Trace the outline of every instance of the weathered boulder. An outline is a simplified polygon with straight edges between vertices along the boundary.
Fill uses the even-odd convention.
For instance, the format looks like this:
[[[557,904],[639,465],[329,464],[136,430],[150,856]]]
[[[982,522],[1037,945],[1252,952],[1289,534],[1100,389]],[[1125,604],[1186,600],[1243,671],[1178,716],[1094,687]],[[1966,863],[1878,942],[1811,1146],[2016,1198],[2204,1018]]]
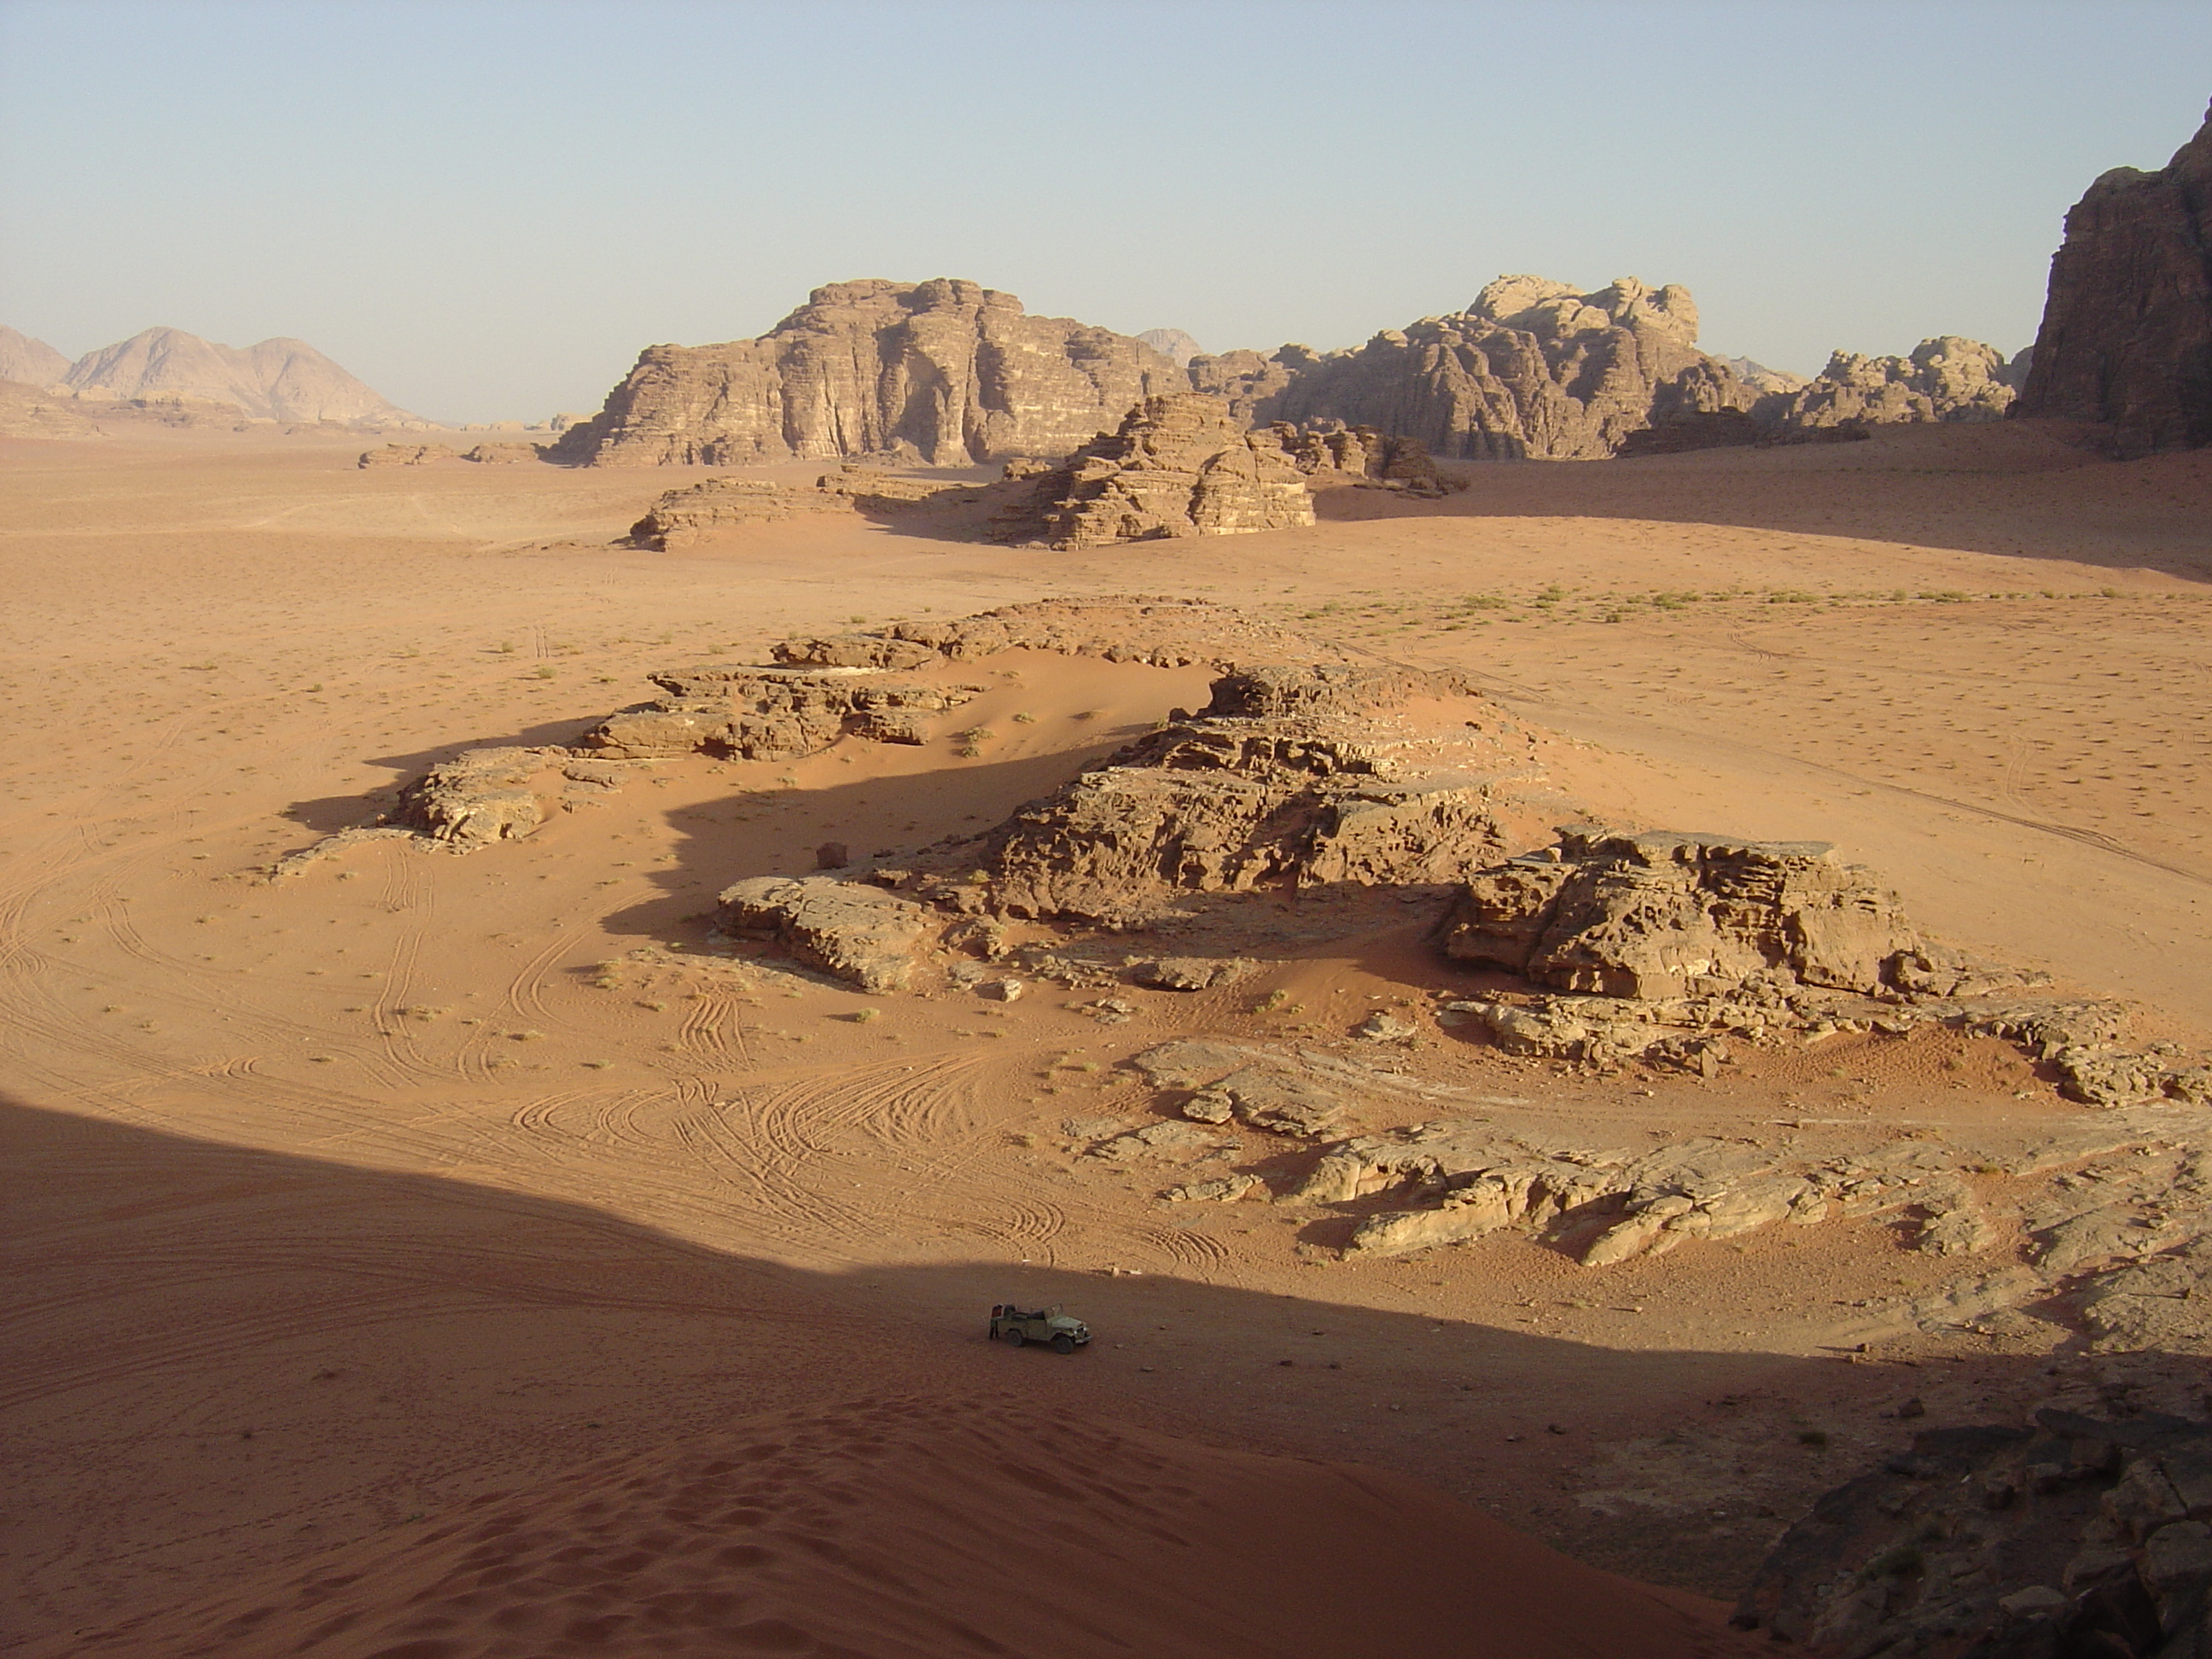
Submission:
[[[760,337],[702,347],[650,346],[597,416],[562,434],[557,458],[595,465],[730,465],[796,459],[896,455],[932,465],[968,466],[1018,453],[1066,454],[1146,397],[1188,389],[1188,377],[1172,360],[1140,341],[1066,319],[1028,316],[1016,298],[960,280],[941,279],[915,284],[869,279],[816,289],[806,304]]]
[[[2109,424],[2123,455],[2212,443],[2212,114],[2203,127],[2157,173],[2117,167],[2099,178],[2067,216],[2063,243],[2053,258],[2046,306],[2016,413]]]
[[[516,747],[474,749],[433,768],[401,792],[397,815],[401,823],[427,837],[468,851],[496,841],[526,838],[544,823],[545,807],[532,785],[539,774],[566,757],[566,750]]]
[[[718,920],[726,932],[769,934],[795,959],[872,993],[904,989],[913,975],[916,953],[935,918],[928,908],[878,887],[821,877],[787,878],[770,876],[743,880],[721,891]]]
[[[1251,972],[1254,963],[1240,958],[1176,957],[1141,961],[1131,966],[1130,975],[1136,982],[1158,988],[1194,993],[1234,983]]]
[[[1026,497],[1007,505],[994,528],[997,539],[1067,549],[1116,543],[1248,532],[1310,525],[1315,518],[1304,479],[1273,432],[1244,432],[1221,400],[1197,393],[1182,392],[1150,398],[1129,410],[1112,434],[1101,434],[1077,450],[1062,466],[1036,477]]]
[[[1194,360],[1193,384],[1228,399],[1235,414],[1256,422],[1337,422],[1422,441],[1435,455],[1453,459],[1597,459],[1613,455],[1626,435],[1678,410],[1750,407],[1759,393],[1735,378],[1725,362],[1697,350],[1697,310],[1686,290],[1674,284],[1654,290],[1631,277],[1585,295],[1564,283],[1531,276],[1506,276],[1489,284],[1464,312],[1382,331],[1356,349],[1316,356],[1306,348],[1287,346],[1268,357],[1241,352]]]
[[[509,465],[538,461],[543,457],[539,445],[526,441],[480,442],[462,453],[460,459],[481,465]]]
[[[1864,867],[1843,865],[1826,843],[1747,842],[1672,832],[1631,835],[1581,827],[1563,831],[1557,845],[1481,871],[1470,878],[1443,925],[1445,954],[1471,964],[1499,968],[1555,988],[1619,998],[1659,999],[1723,991],[1747,983],[1817,986],[1871,994],[1890,987],[1921,944],[1892,895]]]

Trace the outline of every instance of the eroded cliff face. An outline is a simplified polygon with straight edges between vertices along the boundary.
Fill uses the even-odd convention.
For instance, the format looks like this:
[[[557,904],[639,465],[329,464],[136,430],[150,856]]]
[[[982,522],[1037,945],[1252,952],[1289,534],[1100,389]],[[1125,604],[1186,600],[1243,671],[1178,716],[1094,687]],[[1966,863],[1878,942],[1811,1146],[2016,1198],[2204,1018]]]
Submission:
[[[1628,277],[1588,295],[1541,276],[1511,276],[1492,282],[1464,312],[1382,331],[1356,349],[1317,357],[1303,347],[1286,347],[1267,357],[1246,351],[1193,360],[1193,384],[1228,399],[1233,410],[1255,422],[1334,421],[1419,440],[1437,455],[1453,459],[1601,459],[1614,454],[1627,434],[1679,411],[1751,407],[1759,393],[1738,380],[1726,362],[1697,349],[1698,312],[1686,289],[1674,284],[1655,289]]]
[[[828,285],[765,336],[709,346],[651,346],[596,416],[563,434],[557,459],[599,465],[715,465],[892,454],[932,465],[966,466],[1013,454],[1066,455],[1148,397],[1188,390],[1188,378],[1172,360],[1141,341],[1064,319],[1029,316],[1014,296],[951,278],[913,284],[873,280]]]
[[[2212,443],[2212,113],[2206,123],[2160,172],[2118,167],[2098,179],[2066,216],[2064,240],[2053,258],[2046,307],[2017,413],[2107,423],[2115,428],[2116,448],[2127,454]]]

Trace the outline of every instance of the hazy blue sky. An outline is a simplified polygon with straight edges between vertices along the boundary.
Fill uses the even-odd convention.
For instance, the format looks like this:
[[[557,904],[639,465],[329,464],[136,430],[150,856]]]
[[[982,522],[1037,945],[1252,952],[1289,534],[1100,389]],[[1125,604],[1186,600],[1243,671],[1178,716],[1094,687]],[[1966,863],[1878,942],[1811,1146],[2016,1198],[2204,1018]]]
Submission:
[[[2212,91],[2212,3],[1765,0],[1763,3],[1178,0],[1177,4],[699,0],[0,0],[0,319],[73,355],[162,322],[237,345],[281,333],[309,340],[401,404],[445,419],[531,418],[597,404],[645,344],[757,334],[829,280],[961,275],[1017,294],[1032,308],[1125,330],[1180,325],[1208,347],[1352,344],[1379,328],[1462,307],[1498,272],[1532,271],[1593,287],[1621,274],[1692,288],[1710,348],[1810,372],[1835,348],[1900,352],[1932,332],[1966,333],[2012,352],[2033,337],[2063,210],[2108,167],[2158,167],[2197,129]]]

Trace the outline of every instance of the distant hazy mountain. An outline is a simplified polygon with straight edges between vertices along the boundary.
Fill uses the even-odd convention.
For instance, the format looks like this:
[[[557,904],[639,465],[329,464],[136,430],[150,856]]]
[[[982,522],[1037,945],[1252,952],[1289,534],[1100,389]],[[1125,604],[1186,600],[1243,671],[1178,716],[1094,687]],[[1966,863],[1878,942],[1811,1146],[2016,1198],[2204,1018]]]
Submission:
[[[1182,330],[1171,328],[1156,328],[1142,331],[1134,337],[1175,361],[1179,367],[1187,367],[1191,358],[1202,353],[1202,349],[1192,337]]]
[[[52,346],[4,325],[0,325],[0,380],[44,388],[58,385],[70,368],[70,362]]]
[[[66,368],[58,380],[82,400],[189,398],[232,404],[251,416],[283,422],[409,422],[416,420],[317,350],[298,340],[277,337],[241,349],[213,343],[178,329],[150,328],[121,343],[94,351]]]
[[[1722,356],[1719,361],[1728,365],[1740,380],[1762,392],[1793,394],[1808,384],[1808,378],[1786,370],[1775,369],[1745,356]]]

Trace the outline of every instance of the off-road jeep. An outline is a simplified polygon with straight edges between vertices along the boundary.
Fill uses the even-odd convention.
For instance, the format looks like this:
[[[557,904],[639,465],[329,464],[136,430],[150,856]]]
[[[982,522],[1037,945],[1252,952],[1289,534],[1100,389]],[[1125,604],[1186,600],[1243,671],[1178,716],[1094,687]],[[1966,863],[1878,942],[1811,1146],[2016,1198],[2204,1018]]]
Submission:
[[[990,1338],[1017,1347],[1033,1343],[1048,1345],[1060,1353],[1070,1354],[1092,1340],[1085,1322],[1066,1314],[1059,1304],[1035,1311],[1024,1310],[1009,1303],[993,1307],[988,1334]]]

